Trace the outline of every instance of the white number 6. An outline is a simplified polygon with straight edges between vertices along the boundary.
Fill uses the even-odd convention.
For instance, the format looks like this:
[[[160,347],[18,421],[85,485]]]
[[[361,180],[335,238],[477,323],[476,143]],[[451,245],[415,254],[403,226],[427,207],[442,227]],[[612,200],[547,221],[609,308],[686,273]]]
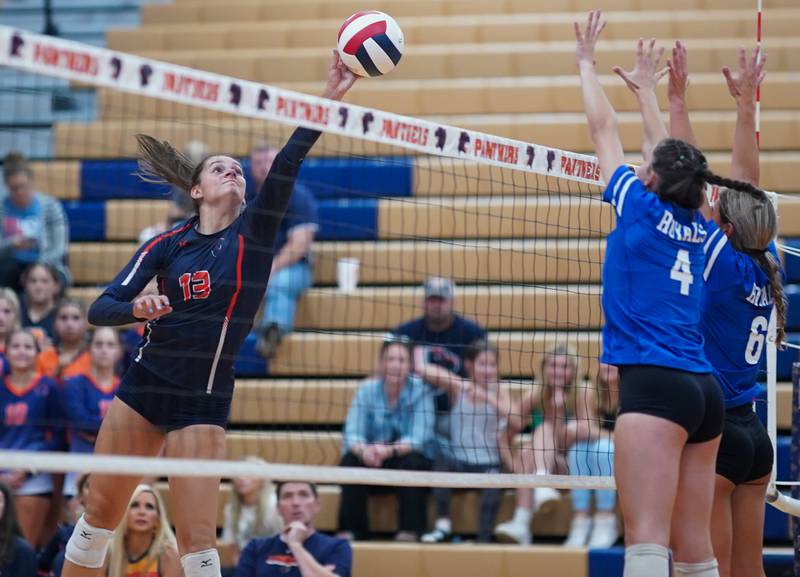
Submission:
[[[745,353],[745,359],[748,364],[755,365],[759,363],[766,338],[766,333],[768,329],[768,319],[762,316],[758,316],[753,319],[750,330],[750,336],[747,343]]]

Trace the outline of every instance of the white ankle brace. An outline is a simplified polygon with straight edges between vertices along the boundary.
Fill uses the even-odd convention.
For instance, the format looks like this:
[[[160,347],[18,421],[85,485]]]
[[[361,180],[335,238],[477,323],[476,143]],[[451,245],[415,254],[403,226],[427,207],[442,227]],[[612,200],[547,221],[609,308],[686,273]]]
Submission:
[[[210,549],[206,550],[187,554],[181,557],[181,564],[184,571],[185,577],[221,577],[221,571],[219,555],[216,549]]]
[[[676,562],[673,564],[674,570],[674,574],[677,576],[689,575],[695,577],[719,577],[719,573],[717,560],[713,558],[707,561],[698,563],[688,563]]]
[[[83,514],[78,521],[65,549],[65,558],[75,565],[87,568],[101,568],[105,562],[110,540],[114,531],[94,527],[85,521]]]
[[[669,577],[669,551],[666,547],[656,544],[637,544],[626,547],[625,552],[625,561],[623,577]]]

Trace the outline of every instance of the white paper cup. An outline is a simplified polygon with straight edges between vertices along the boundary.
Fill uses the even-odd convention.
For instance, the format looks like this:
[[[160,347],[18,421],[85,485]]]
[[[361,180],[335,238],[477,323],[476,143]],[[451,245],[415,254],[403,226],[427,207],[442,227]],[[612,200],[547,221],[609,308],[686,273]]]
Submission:
[[[355,291],[358,285],[359,265],[359,260],[355,258],[343,258],[338,260],[337,265],[337,281],[339,291],[343,293],[351,293]]]

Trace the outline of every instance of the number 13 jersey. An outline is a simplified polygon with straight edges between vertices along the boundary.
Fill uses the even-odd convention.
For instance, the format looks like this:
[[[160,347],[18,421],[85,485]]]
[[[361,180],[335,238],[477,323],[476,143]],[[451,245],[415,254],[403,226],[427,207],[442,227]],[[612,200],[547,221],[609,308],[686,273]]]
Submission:
[[[698,373],[711,373],[711,366],[704,356],[700,317],[705,262],[704,243],[707,237],[706,223],[699,211],[686,209],[664,200],[646,188],[629,167],[621,166],[616,170],[603,194],[603,200],[613,206],[616,219],[616,229],[608,236],[603,271],[603,306],[605,318],[602,361],[612,365],[654,365]]]

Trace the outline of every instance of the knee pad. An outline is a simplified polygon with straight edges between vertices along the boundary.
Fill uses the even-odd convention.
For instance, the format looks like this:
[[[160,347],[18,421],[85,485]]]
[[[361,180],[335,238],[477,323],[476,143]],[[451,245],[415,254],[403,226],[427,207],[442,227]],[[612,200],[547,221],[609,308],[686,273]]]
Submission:
[[[625,560],[623,577],[669,577],[670,573],[669,564],[670,558],[669,551],[666,547],[656,544],[638,544],[625,547]]]
[[[209,549],[201,551],[187,554],[181,557],[181,564],[184,571],[185,577],[221,577],[221,569],[219,556],[216,549]]]
[[[713,558],[707,561],[699,563],[690,563],[674,562],[674,572],[676,576],[711,577],[719,577],[718,562]]]
[[[65,549],[65,558],[75,565],[87,568],[101,568],[105,562],[110,541],[113,531],[94,527],[87,523],[83,514],[78,521]]]

